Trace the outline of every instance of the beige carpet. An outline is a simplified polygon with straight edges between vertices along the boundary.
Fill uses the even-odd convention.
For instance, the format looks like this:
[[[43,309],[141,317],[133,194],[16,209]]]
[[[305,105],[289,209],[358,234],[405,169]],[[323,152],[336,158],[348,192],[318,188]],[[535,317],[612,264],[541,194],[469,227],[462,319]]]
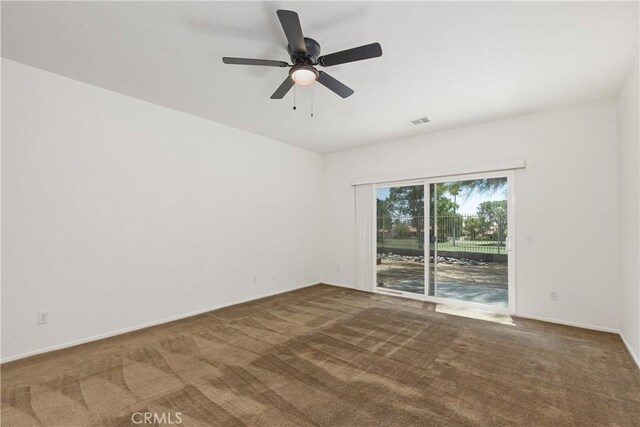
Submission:
[[[180,418],[183,425],[357,426],[462,425],[557,426],[631,426],[640,424],[640,374],[617,335],[518,319],[513,326],[435,312],[431,304],[320,285],[124,335],[3,365],[2,370],[2,426],[60,425],[65,426],[104,425],[133,425],[131,414],[157,413],[156,425]]]

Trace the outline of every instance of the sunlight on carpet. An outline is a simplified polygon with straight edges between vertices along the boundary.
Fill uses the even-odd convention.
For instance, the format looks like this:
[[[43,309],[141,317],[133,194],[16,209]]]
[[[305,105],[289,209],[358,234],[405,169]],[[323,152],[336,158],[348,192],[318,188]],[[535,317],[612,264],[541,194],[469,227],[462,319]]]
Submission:
[[[437,312],[464,317],[494,322],[506,325],[515,326],[513,320],[510,315],[506,314],[496,313],[482,310],[438,304],[435,311]]]

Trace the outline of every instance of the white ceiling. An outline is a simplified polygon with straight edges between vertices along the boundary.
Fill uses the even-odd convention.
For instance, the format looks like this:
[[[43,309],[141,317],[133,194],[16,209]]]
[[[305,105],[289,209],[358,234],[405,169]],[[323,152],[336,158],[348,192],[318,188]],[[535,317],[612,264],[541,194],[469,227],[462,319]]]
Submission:
[[[490,120],[615,95],[638,50],[638,3],[590,2],[586,3],[386,2],[67,2],[2,2],[2,56],[78,80],[318,152],[328,152],[471,123]],[[221,56],[288,60],[285,37],[274,12],[280,8],[298,11],[305,36],[319,40],[325,54],[377,41],[382,44],[383,57],[323,69],[355,90],[349,99],[342,99],[318,84],[298,89],[298,111],[292,111],[292,92],[281,101],[268,98],[286,76],[287,69],[223,65]],[[427,115],[432,122],[414,127],[408,121]],[[310,118],[310,91],[314,91],[315,117]]]

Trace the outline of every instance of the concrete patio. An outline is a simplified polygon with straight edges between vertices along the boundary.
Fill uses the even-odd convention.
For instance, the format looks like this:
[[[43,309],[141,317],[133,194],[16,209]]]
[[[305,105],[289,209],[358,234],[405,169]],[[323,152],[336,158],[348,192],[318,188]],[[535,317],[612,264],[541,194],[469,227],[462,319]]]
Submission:
[[[461,265],[438,263],[438,278],[437,297],[504,307],[508,307],[508,269],[506,264],[496,263],[488,263],[484,265]],[[419,262],[401,262],[384,259],[381,264],[377,266],[377,282],[379,287],[384,288],[419,294],[424,294],[424,264]],[[433,278],[434,270],[432,265],[429,273]]]

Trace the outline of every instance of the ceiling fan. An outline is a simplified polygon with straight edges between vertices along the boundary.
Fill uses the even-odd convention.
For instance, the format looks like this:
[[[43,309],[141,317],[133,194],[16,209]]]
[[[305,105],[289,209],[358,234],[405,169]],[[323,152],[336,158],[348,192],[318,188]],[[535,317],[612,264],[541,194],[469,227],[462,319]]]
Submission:
[[[248,65],[282,67],[290,67],[289,75],[272,95],[270,99],[282,99],[295,84],[302,85],[308,85],[317,80],[318,82],[343,98],[349,97],[354,91],[325,72],[317,70],[315,66],[327,67],[357,61],[378,57],[382,56],[382,50],[379,43],[373,43],[326,55],[320,56],[320,44],[316,41],[303,35],[298,15],[295,11],[283,10],[278,10],[277,14],[288,41],[287,49],[293,66],[284,61],[226,57],[221,58],[225,64]]]

